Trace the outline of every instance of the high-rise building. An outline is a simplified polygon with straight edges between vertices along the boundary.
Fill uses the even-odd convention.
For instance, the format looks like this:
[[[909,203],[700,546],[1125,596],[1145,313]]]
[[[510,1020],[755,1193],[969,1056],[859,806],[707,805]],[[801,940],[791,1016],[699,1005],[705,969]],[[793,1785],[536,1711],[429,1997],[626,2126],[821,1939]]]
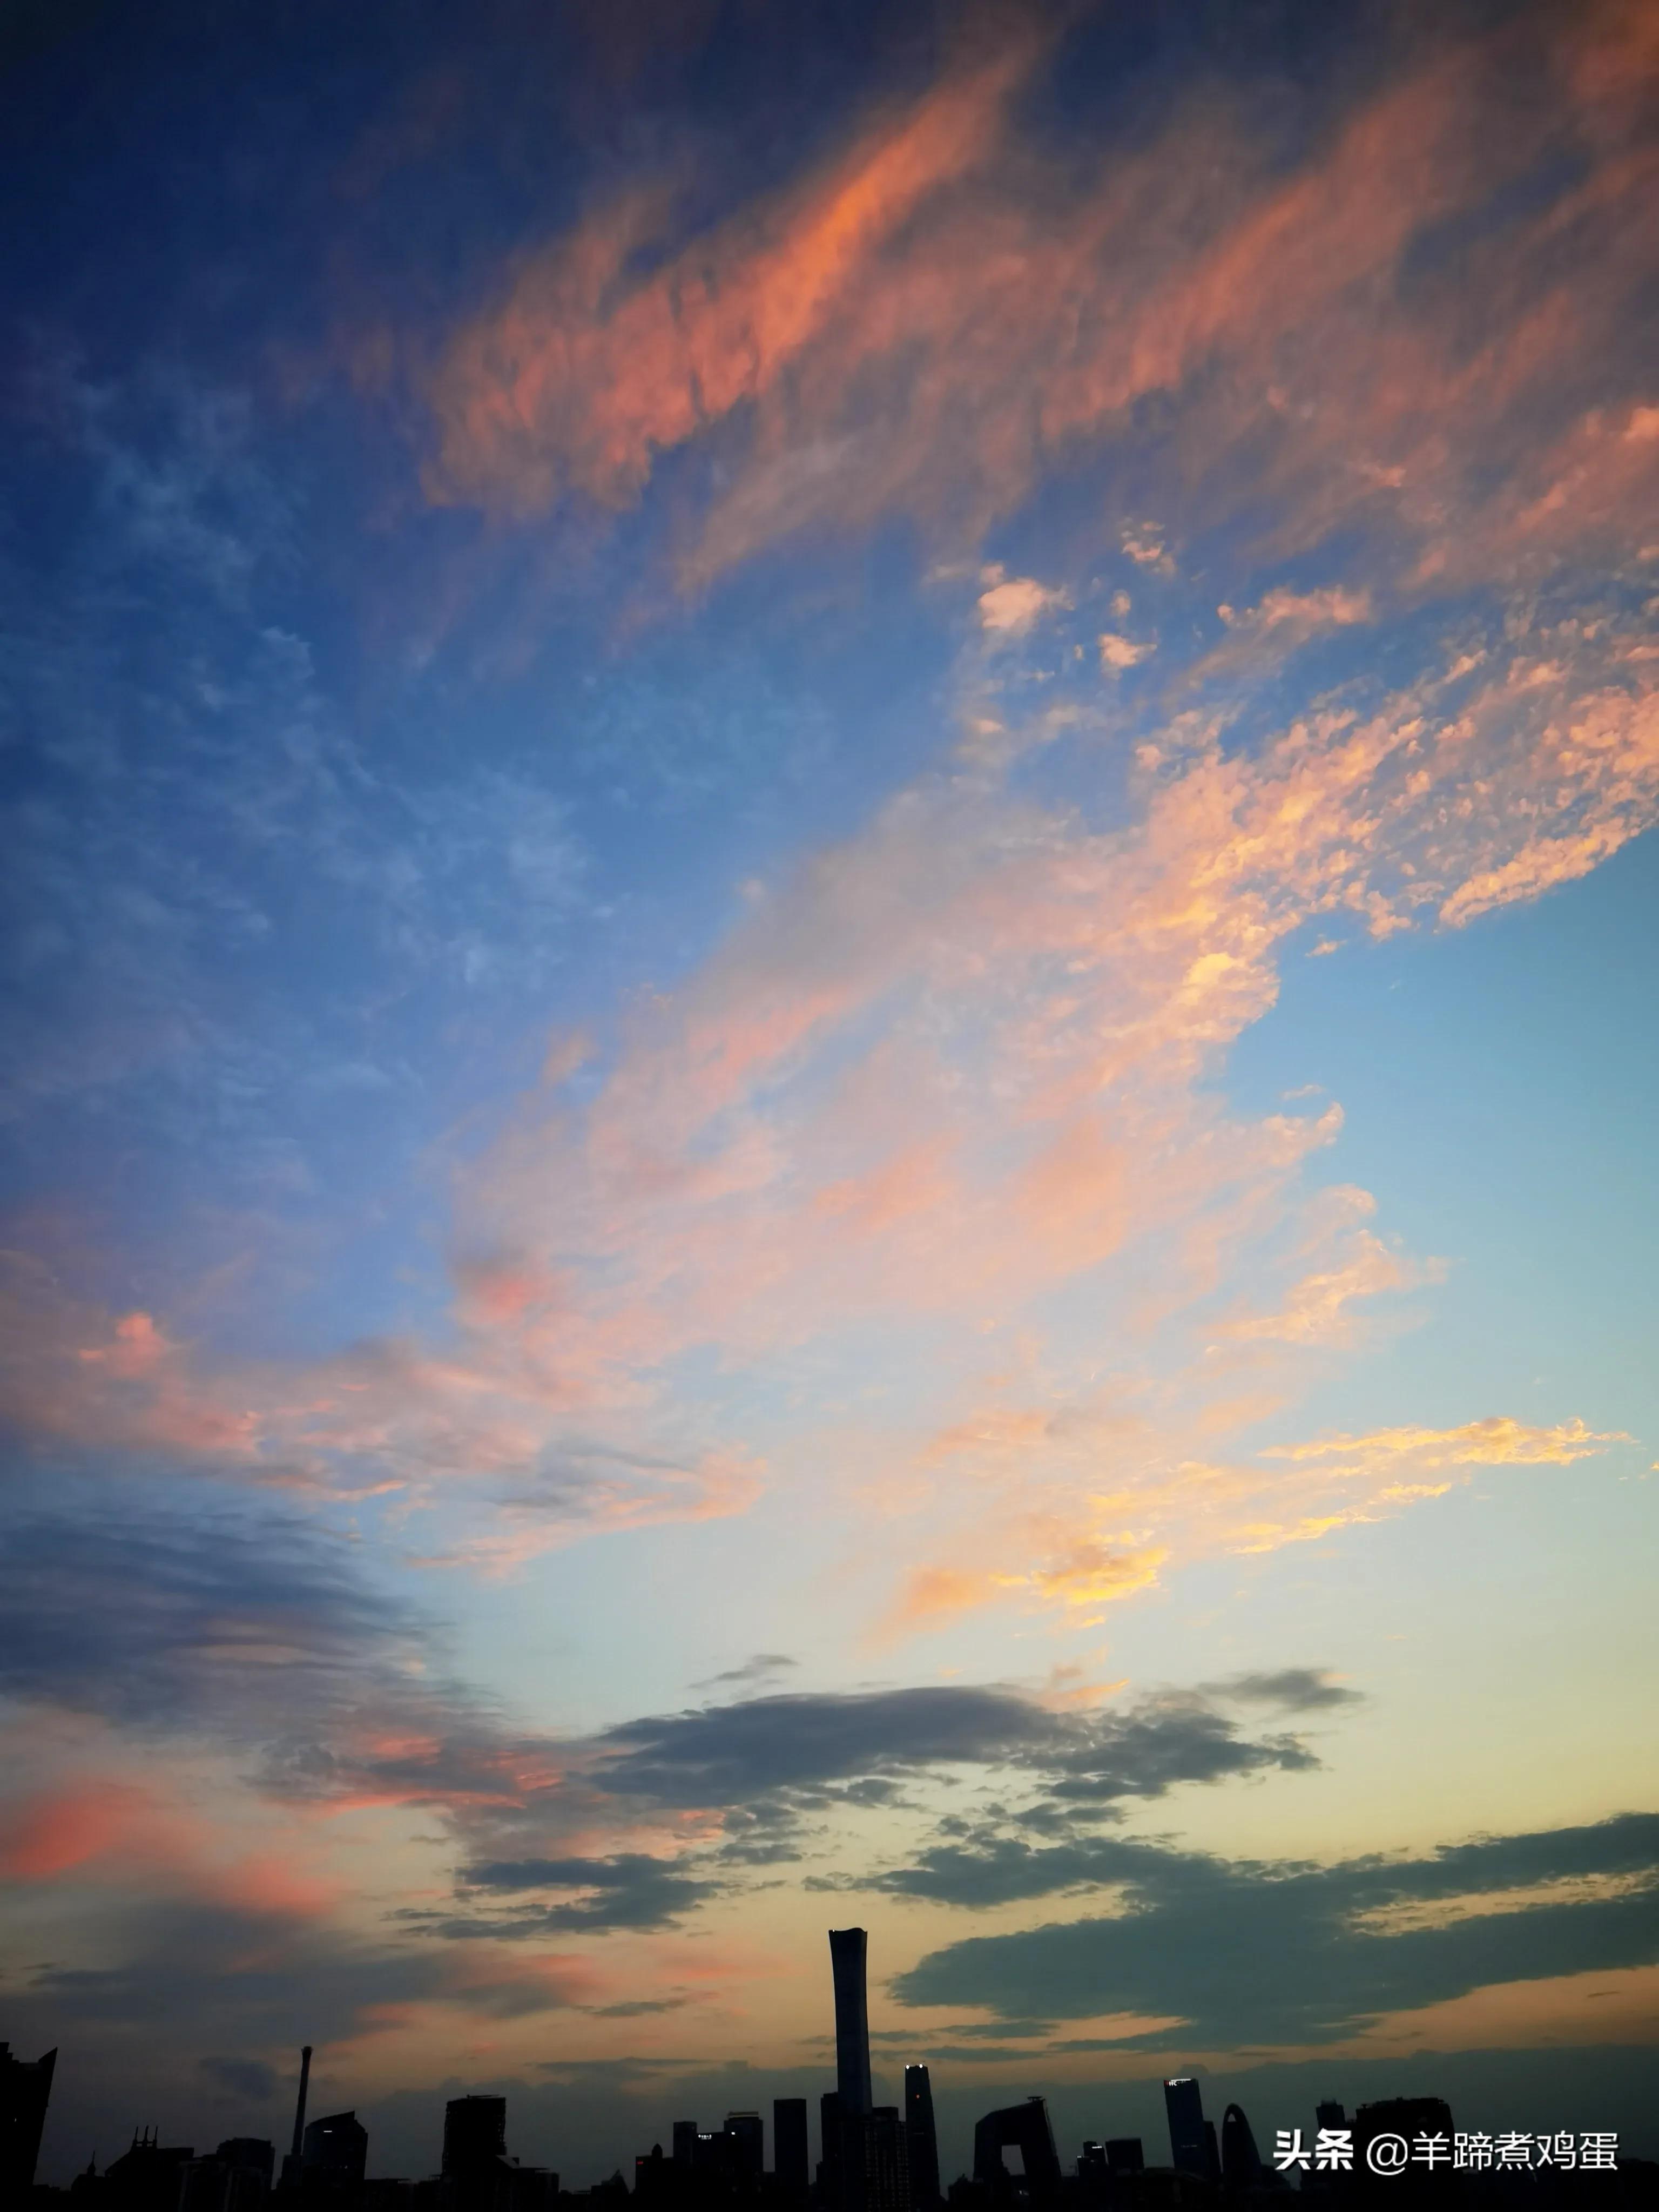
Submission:
[[[268,2192],[266,2175],[253,2166],[240,2164],[220,2154],[188,2160],[179,2169],[172,2212],[260,2212]]]
[[[237,2137],[222,2141],[216,2149],[216,2156],[228,2165],[259,2174],[267,2188],[272,2180],[275,2158],[274,2146],[269,2140]]]
[[[688,2165],[694,2191],[701,2196],[714,2196],[723,2199],[734,2194],[754,2195],[759,2186],[760,2171],[751,2164],[751,2151],[741,2135],[727,2125],[717,2130],[698,2131],[690,2142]]]
[[[483,2094],[472,2094],[448,2101],[446,2106],[441,2169],[446,2178],[485,2165],[506,2155],[505,2120],[506,2098]]]
[[[1362,2104],[1358,2108],[1353,2120],[1354,2170],[1363,2173],[1365,2150],[1377,2134],[1398,2133],[1410,2141],[1420,2134],[1444,2136],[1449,2142],[1454,2131],[1450,2109],[1442,2100],[1428,2097],[1406,2097]],[[1433,2169],[1428,2178],[1439,2179],[1440,2169]]]
[[[558,2172],[546,2168],[524,2166],[511,2160],[505,2160],[495,2170],[492,2212],[556,2212],[561,2188]],[[627,2203],[627,2191],[618,2181],[608,2185],[617,2189],[621,2202]]]
[[[842,2143],[845,2119],[838,2091],[824,2092],[820,2098],[820,2134],[821,2153],[818,2172],[820,2199],[828,2212],[841,2212],[844,2194]]]
[[[192,2146],[161,2146],[155,2129],[141,2132],[136,2130],[129,2149],[109,2162],[103,2179],[106,2198],[123,2208],[123,2212],[173,2212],[180,2198],[183,2171],[195,2160]]]
[[[416,2212],[416,2205],[434,2194],[429,2185],[423,2186],[406,2178],[377,2177],[366,2181],[359,2202],[359,2212]]]
[[[1108,2172],[1114,2177],[1126,2177],[1143,2172],[1145,2164],[1142,2143],[1140,2137],[1107,2139],[1104,2148]]]
[[[21,2201],[33,2185],[57,2057],[56,2048],[31,2063],[13,2057],[8,2043],[0,2042],[0,2199]]]
[[[1193,2076],[1166,2079],[1164,2085],[1170,2132],[1172,2165],[1178,2170],[1200,2177],[1207,2177],[1211,2169],[1199,2081]]]
[[[866,1992],[866,1931],[860,1928],[829,1931],[834,1990],[838,2094],[844,2117],[863,2116],[872,2110],[872,2100],[870,2065]]]
[[[739,2174],[757,2187],[764,2174],[764,2137],[763,2117],[757,2110],[727,2112],[724,2130],[735,2147],[735,2166]]]
[[[650,2154],[637,2155],[635,2160],[634,2196],[642,2203],[663,2203],[673,2192],[675,2177],[672,2160],[665,2157],[660,2142],[653,2145]]]
[[[912,2212],[906,2131],[903,2118],[896,2106],[883,2106],[856,2116],[843,2126],[844,2156],[852,2170],[853,2199],[860,2212]]]
[[[1221,2177],[1229,2188],[1238,2189],[1255,2187],[1263,2180],[1263,2170],[1251,2127],[1241,2106],[1233,2102],[1225,2108],[1221,2131],[1220,2146]]]
[[[974,2142],[974,2180],[989,2188],[999,2198],[1008,2196],[1012,2184],[1002,2155],[1006,2148],[1018,2148],[1021,2154],[1024,2197],[1033,2209],[1057,2204],[1061,2195],[1062,2176],[1044,2098],[1032,2095],[1019,2105],[992,2111],[976,2123]]]
[[[367,2160],[368,2133],[351,2110],[319,2118],[307,2125],[302,2141],[301,2171],[307,2187],[355,2193],[363,2182]]]
[[[774,2176],[781,2188],[796,2205],[804,2204],[810,2187],[807,2103],[805,2098],[775,2099],[773,2108]]]
[[[500,2096],[473,2094],[448,2101],[446,2106],[442,2154],[443,2212],[496,2212],[507,2177],[513,2172],[506,2156],[506,2099]]]
[[[933,2102],[929,2068],[924,2063],[906,2065],[903,2075],[904,2116],[912,2212],[931,2212],[941,2197],[936,2125]]]
[[[690,2169],[695,2160],[698,2128],[695,2119],[674,2121],[672,2125],[672,2158],[676,2165]]]
[[[1316,2127],[1325,2130],[1337,2130],[1346,2126],[1345,2106],[1340,2101],[1326,2100],[1319,2103],[1316,2109]]]

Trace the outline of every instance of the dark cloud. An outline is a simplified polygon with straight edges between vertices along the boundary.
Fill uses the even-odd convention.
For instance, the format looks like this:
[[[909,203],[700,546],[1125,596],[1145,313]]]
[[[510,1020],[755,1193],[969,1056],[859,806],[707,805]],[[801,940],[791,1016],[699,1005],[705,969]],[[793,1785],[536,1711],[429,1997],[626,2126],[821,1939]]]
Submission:
[[[1220,1701],[1261,1705],[1286,1713],[1343,1707],[1364,1702],[1362,1694],[1333,1681],[1328,1670],[1304,1668],[1290,1668],[1270,1672],[1246,1673],[1202,1686],[1202,1691]]]
[[[906,1809],[916,1778],[970,1767],[997,1769],[1028,1801],[989,1808],[1015,1834],[988,1842],[982,1825],[946,1819],[932,1850],[878,1882],[891,1892],[976,1903],[1049,1894],[1121,1878],[1112,1850],[1086,1837],[1129,1801],[1159,1798],[1172,1788],[1316,1763],[1297,1735],[1249,1735],[1218,1698],[1299,1709],[1347,1698],[1313,1668],[1240,1679],[1208,1694],[1165,1692],[1123,1709],[1058,1711],[1009,1686],[944,1685],[857,1692],[775,1693],[629,1721],[585,1739],[521,1731],[433,1668],[429,1626],[374,1588],[352,1546],[292,1514],[193,1501],[191,1517],[135,1489],[118,1521],[80,1496],[16,1517],[0,1566],[0,1689],[154,1729],[185,1729],[256,1757],[257,1782],[273,1795],[322,1801],[359,1794],[440,1808],[466,1851],[454,1908],[413,1912],[405,1924],[438,1937],[525,1937],[668,1926],[729,1883],[794,1861],[843,1807]],[[718,1844],[677,1861],[643,1855],[569,1856],[563,1838],[646,1808],[718,1814],[726,1832]],[[816,1889],[856,1886],[833,1872],[810,1878]],[[738,1674],[780,1662],[763,1653]]]
[[[665,2013],[683,2008],[688,2001],[684,1996],[663,1999],[644,1999],[629,2000],[601,2007],[585,2008],[600,2018],[629,2018]]]
[[[49,1510],[18,1510],[9,1521],[0,1562],[0,1690],[16,1698],[47,1699],[130,1723],[232,1723],[244,1742],[263,1725],[283,1732],[362,1705],[366,1692],[423,1654],[430,1627],[368,1584],[349,1546],[311,1522],[275,1511],[218,1510],[197,1499],[188,1517],[127,1492],[116,1510],[107,1492],[87,1492]]]
[[[694,1686],[703,1688],[728,1684],[750,1685],[769,1680],[782,1672],[797,1668],[799,1662],[787,1654],[760,1652],[741,1665],[703,1679]]]
[[[775,1695],[624,1723],[593,1740],[595,1780],[612,1796],[647,1797],[664,1805],[705,1807],[744,1803],[766,1793],[787,1792],[795,1802],[826,1802],[832,1785],[862,1802],[884,1802],[896,1778],[950,1764],[1006,1765],[1039,1775],[1053,1797],[1084,1802],[1160,1796],[1177,1783],[1212,1781],[1270,1767],[1304,1768],[1318,1762],[1294,1737],[1251,1741],[1224,1716],[1196,1695],[1164,1695],[1121,1713],[1056,1712],[1016,1691],[995,1686],[933,1686],[867,1692]]]
[[[501,2020],[517,2020],[556,2011],[577,2009],[566,1989],[556,1981],[539,1975],[526,1976],[505,1973],[495,1977],[487,1972],[468,1974],[460,1994],[467,2009]]]
[[[775,1695],[628,1722],[595,1739],[603,1785],[611,1793],[690,1808],[742,1802],[772,1791],[915,1771],[937,1762],[1000,1760],[1018,1756],[1053,1735],[1052,1717],[1017,1692],[993,1688],[929,1686],[874,1692]]]
[[[327,1925],[300,1923],[291,1916],[201,1902],[171,1901],[125,1909],[118,1924],[87,1929],[110,1965],[41,1968],[13,1996],[14,2012],[49,2025],[49,2033],[82,2048],[90,2033],[119,2027],[164,2031],[184,2049],[283,2047],[340,2043],[362,2030],[382,2006],[430,1999],[450,1992],[446,1954],[406,1943],[377,1947]]]
[[[912,1864],[852,1885],[974,1908],[1132,1881],[1144,1866],[1147,1846],[1112,1838],[1081,1837],[1053,1845],[1035,1846],[1018,1838],[988,1833],[969,1844],[945,1843],[930,1848]]]
[[[471,1889],[504,1892],[548,1891],[575,1893],[569,1901],[543,1905],[507,1924],[489,1923],[495,1931],[526,1934],[556,1929],[647,1929],[667,1924],[714,1891],[718,1885],[676,1870],[676,1863],[639,1854],[623,1854],[607,1859],[570,1857],[489,1863],[465,1868],[460,1879]]]
[[[1254,1741],[1241,1736],[1236,1724],[1194,1696],[1166,1695],[1122,1714],[1109,1713],[1074,1722],[1063,1741],[1046,1756],[1037,1751],[1023,1763],[1042,1771],[1047,1789],[1054,1798],[1075,1804],[1106,1805],[1120,1799],[1158,1797],[1181,1782],[1208,1783],[1272,1768],[1296,1771],[1317,1766],[1318,1759],[1294,1736],[1282,1735]]]
[[[200,2060],[200,2070],[237,2100],[262,2104],[275,2095],[279,2080],[273,2068],[258,2060],[210,2056]]]
[[[1334,1865],[1231,1862],[1109,1837],[1048,1850],[996,1838],[980,1846],[945,1845],[879,1884],[901,1893],[982,1905],[1096,1883],[1122,1887],[1118,1914],[959,1942],[929,1955],[893,1984],[902,2003],[983,2006],[1018,2019],[1041,2011],[1071,2019],[1115,2010],[1181,2018],[1182,2029],[1133,2040],[1161,2048],[1317,2041],[1345,2033],[1383,2013],[1445,2001],[1486,1984],[1643,1965],[1659,1959],[1659,1814],[1632,1814],[1593,1826],[1481,1839],[1408,1860],[1357,1859]],[[1519,1887],[1594,1879],[1598,1887],[1516,1905],[1504,1894]],[[1435,1904],[1486,1898],[1491,1907],[1434,1917]]]
[[[1121,1711],[1059,1712],[1003,1686],[933,1686],[852,1693],[774,1693],[623,1723],[592,1738],[560,1741],[520,1731],[431,1671],[431,1627],[372,1586],[350,1545],[294,1515],[193,1504],[191,1517],[132,1492],[118,1521],[85,1499],[15,1519],[0,1569],[0,1688],[149,1725],[198,1728],[263,1751],[262,1782],[278,1794],[324,1797],[364,1790],[445,1807],[474,1844],[473,1887],[509,1887],[505,1867],[556,1863],[593,1897],[556,1909],[549,1925],[653,1924],[703,1891],[650,1861],[563,1861],[549,1843],[617,1803],[725,1812],[726,1863],[764,1866],[795,1856],[803,1819],[843,1806],[902,1807],[906,1784],[926,1771],[996,1765],[1037,1781],[1045,1802],[1019,1817],[1053,1827],[1177,1785],[1315,1763],[1294,1736],[1251,1737],[1206,1698],[1170,1693]],[[556,1753],[562,1779],[552,1787],[526,1781]]]

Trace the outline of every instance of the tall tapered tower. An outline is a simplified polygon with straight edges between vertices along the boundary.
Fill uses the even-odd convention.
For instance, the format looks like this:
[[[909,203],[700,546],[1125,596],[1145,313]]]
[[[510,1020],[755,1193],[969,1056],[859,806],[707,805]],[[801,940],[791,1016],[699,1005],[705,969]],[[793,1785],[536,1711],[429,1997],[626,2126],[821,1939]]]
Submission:
[[[936,2128],[928,2065],[925,2063],[907,2064],[903,2072],[904,2113],[911,2204],[915,2212],[933,2212],[941,2198]]]
[[[843,2118],[869,2115],[872,2106],[866,1996],[866,1931],[860,1928],[829,1931],[835,1997],[837,2088]]]

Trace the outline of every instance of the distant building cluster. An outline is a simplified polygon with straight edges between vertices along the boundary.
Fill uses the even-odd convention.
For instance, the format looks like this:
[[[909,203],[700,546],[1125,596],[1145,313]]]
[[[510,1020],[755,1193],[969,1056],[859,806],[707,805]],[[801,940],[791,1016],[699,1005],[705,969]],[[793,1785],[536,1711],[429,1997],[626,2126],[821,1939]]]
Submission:
[[[623,2212],[631,2196],[644,2212],[1203,2212],[1207,2206],[1288,2212],[1292,2195],[1308,2195],[1330,2212],[1659,2212],[1659,2164],[1617,2158],[1612,2136],[1514,2136],[1513,2142],[1555,2146],[1540,2160],[1497,2154],[1510,2139],[1459,2134],[1443,2101],[1425,2096],[1362,2104],[1351,2120],[1340,2103],[1320,2103],[1313,2130],[1279,2130],[1265,2159],[1242,2106],[1227,2105],[1219,2128],[1205,2113],[1197,2077],[1164,2081],[1170,2162],[1148,2162],[1139,2136],[1085,2141],[1071,2172],[1063,2169],[1043,2096],[988,2112],[974,2127],[972,2171],[943,2190],[929,2067],[906,2065],[902,2106],[873,2104],[866,2001],[866,1931],[830,1930],[837,2086],[819,2098],[819,2161],[811,2165],[806,2098],[774,2100],[770,2166],[762,2112],[732,2111],[717,2130],[676,2119],[669,2141],[634,2159],[632,2188],[621,2172],[585,2191],[562,2191],[556,2171],[524,2165],[507,2153],[506,2098],[469,2094],[446,2104],[441,2171],[424,2179],[368,2178],[368,2134],[352,2111],[307,2118],[312,2046],[304,2047],[290,2148],[279,2162],[271,2141],[232,2136],[204,2156],[142,2128],[100,2172],[94,2161],[63,2192],[33,2180],[58,2052],[26,2063],[0,2043],[0,2211],[147,2212]],[[1490,2154],[1460,2155],[1468,2145],[1486,2146]],[[1600,2147],[1581,2162],[1577,2142]]]

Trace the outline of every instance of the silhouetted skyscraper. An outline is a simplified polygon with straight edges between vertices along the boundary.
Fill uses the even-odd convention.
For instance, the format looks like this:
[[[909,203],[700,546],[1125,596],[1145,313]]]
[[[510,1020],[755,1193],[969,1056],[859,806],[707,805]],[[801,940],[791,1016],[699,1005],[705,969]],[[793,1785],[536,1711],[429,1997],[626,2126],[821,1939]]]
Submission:
[[[872,2106],[869,2051],[866,1991],[866,1931],[860,1928],[829,1931],[834,1989],[838,2093],[844,2118],[868,2114]]]
[[[1319,2103],[1315,2110],[1317,2128],[1333,2130],[1343,2128],[1346,2124],[1345,2107],[1340,2101],[1326,2100]]]
[[[1229,2188],[1238,2189],[1255,2187],[1263,2179],[1263,2169],[1247,2116],[1236,2102],[1225,2107],[1221,2131],[1220,2153],[1222,2179]]]
[[[9,2044],[0,2042],[0,2199],[19,2198],[32,2187],[58,2053],[55,2048],[34,2062],[24,2062],[13,2057]]]
[[[915,2212],[931,2212],[940,2198],[937,2135],[928,2066],[924,2063],[906,2065],[903,2075],[904,2111],[911,2204]]]
[[[1364,2150],[1379,2133],[1399,2133],[1412,2142],[1419,2134],[1442,2135],[1450,2141],[1454,2124],[1449,2106],[1438,2098],[1407,2097],[1376,2101],[1358,2106],[1352,2125],[1356,2172],[1364,2172]],[[1441,2171],[1435,2168],[1428,2178],[1439,2179]]]
[[[843,2123],[844,2154],[852,2166],[854,2198],[860,2212],[912,2212],[906,2130],[902,2114],[896,2106],[878,2107]]]
[[[674,2121],[672,2125],[672,2156],[674,2163],[689,2170],[694,2165],[698,2130],[696,2119]]]
[[[448,2101],[446,2107],[441,2170],[447,2178],[477,2169],[505,2156],[505,2097],[475,2094]]]
[[[475,2094],[446,2103],[442,2157],[442,2170],[447,2212],[495,2212],[504,2185],[513,2172],[506,2159],[506,2098]]]
[[[1210,2166],[1199,2081],[1192,2076],[1166,2079],[1164,2085],[1170,2132],[1172,2165],[1177,2169],[1200,2177],[1208,2176]]]
[[[1003,2157],[1004,2149],[1015,2147],[1021,2152],[1025,2195],[1033,2208],[1057,2204],[1061,2192],[1062,2178],[1044,2098],[1034,2095],[1019,2105],[992,2111],[976,2123],[974,2142],[974,2179],[1003,2196],[1010,2191],[1011,2180]]]
[[[268,2188],[272,2179],[275,2159],[274,2145],[269,2140],[236,2137],[221,2141],[215,2155],[228,2165],[259,2174]]]
[[[368,2132],[356,2118],[355,2112],[349,2111],[320,2118],[308,2124],[304,2133],[301,2158],[302,2174],[307,2187],[322,2187],[345,2192],[356,2192],[363,2181],[367,2159]]]
[[[1106,2163],[1109,2174],[1115,2177],[1126,2177],[1143,2172],[1145,2164],[1141,2138],[1138,2137],[1108,2139],[1104,2146]]]
[[[493,2212],[556,2212],[560,2190],[560,2177],[555,2170],[524,2166],[508,2159],[497,2166]],[[626,2186],[617,2175],[606,2187],[616,2190],[617,2201],[627,2203]]]
[[[665,2158],[661,2144],[653,2142],[650,2154],[635,2157],[634,2195],[639,2202],[659,2204],[668,2200],[673,2192],[675,2176],[673,2160]]]
[[[842,2212],[848,2185],[843,2160],[843,2135],[846,2123],[838,2091],[824,2092],[820,2098],[820,2131],[821,2154],[819,2167],[820,2197],[828,2212]]]
[[[725,2132],[735,2146],[735,2167],[739,2173],[757,2186],[764,2173],[764,2142],[763,2117],[757,2111],[729,2112],[726,2118]]]
[[[805,2203],[810,2185],[807,2102],[805,2098],[775,2099],[773,2107],[774,2172],[777,2183],[797,2203]]]
[[[195,2158],[191,2146],[161,2146],[154,2129],[141,2133],[136,2130],[129,2150],[109,2162],[104,2178],[106,2197],[126,2212],[174,2212],[179,2202],[184,2172]]]
[[[179,2168],[172,2212],[262,2212],[267,2193],[265,2176],[257,2169],[217,2155],[189,2160]]]

